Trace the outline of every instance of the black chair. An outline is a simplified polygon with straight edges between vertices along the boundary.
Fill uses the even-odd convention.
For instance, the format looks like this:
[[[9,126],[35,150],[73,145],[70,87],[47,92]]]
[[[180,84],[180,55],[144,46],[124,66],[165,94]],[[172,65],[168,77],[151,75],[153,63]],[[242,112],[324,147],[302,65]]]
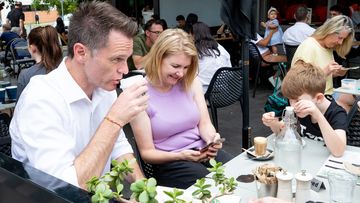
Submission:
[[[0,113],[0,152],[5,154],[6,155],[11,157],[11,139],[9,131],[9,127],[10,121],[11,119],[9,115],[4,113]]]
[[[35,60],[31,58],[31,55],[27,48],[28,46],[27,40],[26,40],[22,38],[16,38],[11,42],[10,46],[10,50],[12,58],[12,67],[14,71],[17,75],[19,75],[21,70],[32,66],[35,64]]]
[[[260,70],[262,63],[263,63],[267,64],[271,66],[275,65],[279,65],[279,63],[277,62],[269,62],[263,59],[262,56],[255,43],[251,42],[249,42],[249,60],[250,66],[251,68],[255,68],[256,71],[255,76],[254,86],[252,98],[253,97],[254,99],[255,95],[257,86],[259,78]]]
[[[287,59],[287,67],[290,67],[291,65],[292,60],[295,53],[297,49],[298,45],[289,45],[285,44],[285,47]]]
[[[360,101],[360,97],[357,97],[349,113],[348,112],[347,123],[348,128],[347,137],[347,145],[355,146],[360,147],[360,111],[359,113],[357,102]]]
[[[211,111],[211,117],[215,128],[218,132],[217,109],[231,105],[236,102],[239,101],[242,107],[243,82],[242,69],[240,68],[222,67],[216,71],[210,82],[209,86],[204,96],[207,101]]]

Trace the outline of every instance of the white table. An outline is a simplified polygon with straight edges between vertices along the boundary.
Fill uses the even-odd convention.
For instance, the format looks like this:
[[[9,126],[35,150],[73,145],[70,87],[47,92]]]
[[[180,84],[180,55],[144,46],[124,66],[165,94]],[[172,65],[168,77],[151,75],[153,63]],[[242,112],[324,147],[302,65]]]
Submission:
[[[310,173],[319,180],[323,181],[325,184],[326,190],[320,190],[320,192],[312,192],[312,200],[314,201],[329,202],[329,187],[328,180],[317,176],[316,175],[318,171],[321,167],[330,154],[326,147],[324,147],[322,142],[320,142],[304,138],[306,144],[303,150],[302,159],[303,169]],[[224,165],[225,167],[225,173],[227,177],[232,177],[236,178],[240,175],[252,174],[252,170],[258,166],[267,163],[273,163],[275,160],[263,161],[256,161],[249,159],[246,153],[242,153]],[[256,198],[257,196],[255,181],[250,183],[245,183],[239,182],[235,194],[241,196],[241,203],[246,203],[249,198]],[[360,201],[360,186],[356,186],[354,193],[353,202]],[[360,148],[355,147],[347,146],[347,150],[359,152],[360,157]],[[195,188],[190,186],[187,190],[190,194]],[[268,148],[272,149],[273,143],[270,141],[268,143]],[[270,136],[267,140],[273,140]]]

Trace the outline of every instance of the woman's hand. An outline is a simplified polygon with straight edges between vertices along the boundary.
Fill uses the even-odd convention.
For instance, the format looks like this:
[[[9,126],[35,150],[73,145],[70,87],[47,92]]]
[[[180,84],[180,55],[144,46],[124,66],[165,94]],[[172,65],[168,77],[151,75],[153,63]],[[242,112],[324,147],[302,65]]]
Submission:
[[[184,150],[180,152],[182,154],[183,160],[195,162],[200,162],[207,161],[208,159],[206,153],[201,153],[200,151],[194,150]]]
[[[338,62],[333,61],[329,63],[323,70],[326,76],[335,74],[339,71],[341,70],[342,66],[337,63]]]

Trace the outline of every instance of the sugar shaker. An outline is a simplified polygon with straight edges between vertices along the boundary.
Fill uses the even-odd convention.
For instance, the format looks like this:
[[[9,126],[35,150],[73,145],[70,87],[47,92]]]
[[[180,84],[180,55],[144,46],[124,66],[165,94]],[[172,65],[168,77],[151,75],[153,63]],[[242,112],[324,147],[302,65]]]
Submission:
[[[297,184],[296,185],[296,192],[295,203],[303,203],[308,201],[311,197],[311,192],[310,194],[311,188],[311,181],[313,178],[313,177],[310,173],[306,173],[306,170],[302,170],[301,172],[296,174],[295,176]]]
[[[289,172],[286,171],[288,170],[283,170],[278,172],[277,171],[276,175],[278,182],[277,198],[287,201],[292,202],[293,200],[292,186],[293,174]]]

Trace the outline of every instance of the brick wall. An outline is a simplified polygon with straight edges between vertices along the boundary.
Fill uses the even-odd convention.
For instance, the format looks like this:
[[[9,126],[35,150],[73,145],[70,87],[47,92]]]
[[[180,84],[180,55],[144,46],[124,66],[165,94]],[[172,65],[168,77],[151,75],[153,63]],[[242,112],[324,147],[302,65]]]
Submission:
[[[39,19],[40,23],[44,23],[55,22],[57,17],[59,16],[57,11],[55,10],[53,11],[37,11],[38,15],[39,15]],[[24,11],[25,17],[25,24],[31,24],[35,23],[35,11],[26,11],[25,13]]]

